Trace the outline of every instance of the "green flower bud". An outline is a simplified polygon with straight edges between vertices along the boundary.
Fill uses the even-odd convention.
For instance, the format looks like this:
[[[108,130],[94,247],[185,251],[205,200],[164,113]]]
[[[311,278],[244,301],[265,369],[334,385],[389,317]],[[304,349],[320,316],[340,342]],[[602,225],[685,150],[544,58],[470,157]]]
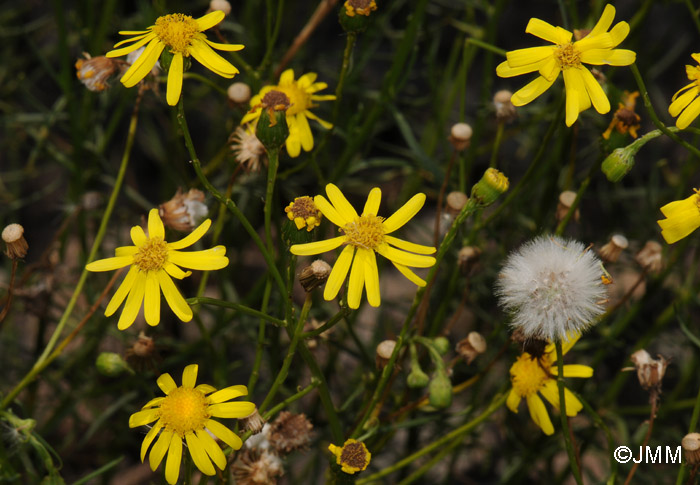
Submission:
[[[444,336],[440,336],[433,339],[433,343],[435,348],[440,354],[444,356],[448,352],[450,348],[450,344],[448,339]]]
[[[260,117],[257,124],[256,135],[267,151],[279,150],[284,144],[289,134],[289,130],[286,118],[286,112],[290,105],[290,101],[287,95],[280,91],[272,90],[265,94],[261,103],[262,109]]]
[[[111,352],[103,352],[97,357],[96,366],[99,373],[105,376],[112,377],[116,377],[125,372],[134,373],[134,372],[119,354]]]
[[[627,147],[615,149],[603,162],[601,168],[609,181],[614,182],[618,182],[631,170],[634,165],[634,154],[628,145]]]
[[[369,24],[371,12],[377,9],[376,0],[347,0],[341,8],[339,12],[339,21],[343,29],[349,33],[356,32],[354,33],[364,32],[367,28]]]
[[[430,405],[438,409],[443,409],[449,407],[452,401],[452,387],[451,382],[444,369],[438,369],[433,376],[429,388],[429,401]]]
[[[480,206],[487,206],[491,204],[502,194],[508,190],[509,186],[509,180],[503,173],[493,168],[488,168],[480,180],[472,187],[471,196]]]
[[[428,385],[430,379],[428,375],[418,366],[414,366],[411,371],[407,377],[407,385],[411,388],[422,388]]]

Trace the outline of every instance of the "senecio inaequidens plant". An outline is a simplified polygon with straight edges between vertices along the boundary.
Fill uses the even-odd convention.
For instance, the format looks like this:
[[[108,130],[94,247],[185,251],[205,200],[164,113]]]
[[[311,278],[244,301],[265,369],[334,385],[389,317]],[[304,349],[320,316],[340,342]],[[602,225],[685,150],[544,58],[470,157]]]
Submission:
[[[56,189],[38,187],[60,170],[43,162],[44,156],[70,168],[70,188],[60,206],[66,221],[51,239],[30,224],[9,223],[2,232],[9,271],[0,278],[0,364],[13,382],[22,359],[4,346],[37,356],[12,389],[0,388],[0,483],[127,482],[122,474],[143,461],[167,483],[308,484],[560,482],[592,480],[629,484],[639,469],[645,483],[692,483],[700,471],[697,313],[694,308],[700,288],[692,270],[700,264],[691,235],[700,225],[700,190],[690,182],[700,165],[700,149],[688,138],[700,113],[700,54],[688,47],[700,32],[697,9],[685,1],[692,34],[670,13],[684,2],[644,2],[644,6],[559,1],[557,10],[540,9],[542,19],[518,14],[537,2],[478,2],[346,0],[309,5],[281,0],[233,5],[226,0],[213,0],[197,14],[160,12],[162,1],[143,8],[133,19],[117,15],[121,2],[56,14],[56,29],[43,29],[48,17],[31,24],[53,42],[36,42],[39,60],[29,67],[6,48],[23,28],[9,29],[2,44],[15,79],[3,84],[3,115],[11,126],[32,125],[18,140],[37,140],[30,151],[2,141],[4,155],[29,155],[0,174],[2,207],[24,208]],[[616,462],[619,448],[649,446],[655,422],[664,420],[664,439],[683,445],[686,463],[673,471]],[[75,64],[82,100],[64,76],[66,52],[80,53],[78,42],[106,49],[103,56],[83,52]],[[122,131],[124,106],[133,104],[120,165],[112,168],[114,137]],[[60,439],[58,450],[96,451],[78,460],[59,460],[52,443]],[[677,44],[673,49],[658,41],[666,16]],[[30,87],[61,84],[58,95],[35,96]],[[507,50],[526,42],[523,30],[543,45]],[[640,69],[655,73],[653,89],[647,89]],[[55,437],[88,431],[78,443]],[[96,470],[74,472],[75,462],[88,463]],[[136,30],[111,31],[113,19]],[[624,380],[626,370],[636,370],[638,383]],[[655,162],[636,165],[636,157],[648,154]],[[506,33],[501,16],[516,27]],[[27,178],[30,187],[12,185]]]

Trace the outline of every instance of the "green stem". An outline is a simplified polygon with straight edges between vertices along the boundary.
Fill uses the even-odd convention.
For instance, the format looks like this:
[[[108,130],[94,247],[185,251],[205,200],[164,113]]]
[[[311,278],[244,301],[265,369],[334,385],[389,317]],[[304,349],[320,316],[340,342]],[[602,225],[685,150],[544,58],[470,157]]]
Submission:
[[[504,123],[499,121],[498,125],[495,139],[493,147],[489,166],[492,168],[495,168],[497,164],[497,159],[504,131]]]
[[[283,384],[287,376],[299,341],[302,335],[305,322],[312,304],[312,300],[311,293],[307,293],[305,301],[299,318],[296,323],[296,327],[281,369],[280,370],[267,395],[258,409],[262,414],[275,396],[279,387]]]
[[[259,376],[259,371],[261,366],[265,343],[265,338],[266,328],[265,321],[262,317],[259,322],[255,357],[249,380],[248,386],[249,394],[252,395]],[[271,280],[266,278],[265,286],[261,306],[261,313],[266,314],[267,309],[269,302],[271,290]]]
[[[572,473],[578,485],[583,485],[579,467],[570,434],[570,429],[566,409],[563,361],[563,354],[561,340],[557,339],[555,342],[557,361],[557,385],[559,393],[559,410],[563,436],[565,441],[566,448],[570,463]]]
[[[134,142],[138,120],[139,106],[144,92],[139,89],[132,112],[125,146],[116,180],[102,218],[98,231],[87,259],[88,264],[94,260],[106,233],[107,227],[125,176]],[[23,388],[27,386],[45,366],[44,364],[54,348],[68,320],[81,293],[87,277],[88,272],[84,267],[80,278],[59,322],[46,347],[29,372],[15,388],[5,396],[0,405],[0,410],[4,409],[10,404]]]
[[[674,141],[693,153],[696,157],[700,158],[700,150],[697,148],[691,145],[670,131],[659,119],[652,105],[646,87],[636,64],[632,64],[630,67],[644,101],[645,108],[646,108],[653,123],[665,134]]]
[[[700,390],[699,388],[695,403],[688,430],[688,434],[696,431],[698,420],[700,416]],[[676,481],[676,485],[680,485],[683,483],[685,472],[685,466],[682,464],[680,465]]]
[[[279,162],[279,148],[268,150],[268,174],[266,188],[266,195],[264,207],[264,219],[265,235],[267,243],[267,247],[270,254],[274,254],[274,247],[272,237],[271,224],[273,195]]]
[[[268,14],[267,19],[266,30],[267,44],[266,51],[258,69],[261,73],[265,69],[270,61],[279,32],[281,26],[281,22],[283,18],[284,0],[278,0],[276,12],[276,18],[274,26],[270,30],[271,23],[272,7],[271,9],[270,1],[268,0],[267,5]]]
[[[316,329],[302,334],[302,338],[305,339],[313,338],[323,333],[331,328],[348,315],[350,309],[343,308],[324,324]]]
[[[484,49],[490,51],[503,57],[506,57],[506,50],[497,47],[491,44],[478,39],[473,37],[471,37],[466,40],[465,44],[471,44]]]
[[[182,131],[186,146],[190,155],[192,165],[200,181],[203,185],[214,197],[220,203],[225,204],[229,211],[235,215],[244,227],[262,254],[271,273],[282,295],[286,295],[286,287],[272,256],[253,227],[245,216],[230,198],[225,198],[209,181],[203,172],[201,167],[201,163],[195,151],[185,116],[183,100],[182,96],[178,102],[177,119]]]
[[[410,464],[419,458],[431,452],[440,448],[444,445],[463,436],[464,435],[483,422],[502,406],[505,402],[507,397],[507,392],[495,397],[487,409],[482,412],[479,416],[426,446],[420,450],[379,472],[357,481],[357,485],[361,485],[373,482],[398,470]]]
[[[273,324],[282,327],[286,327],[288,323],[283,320],[278,319],[267,314],[241,304],[207,297],[196,297],[185,300],[191,305],[204,304],[228,308],[233,309],[239,312],[268,321]]]
[[[208,78],[199,74],[192,72],[187,72],[183,74],[183,79],[193,79],[203,83],[210,87],[214,89],[225,96],[228,96],[227,90],[223,88]]]

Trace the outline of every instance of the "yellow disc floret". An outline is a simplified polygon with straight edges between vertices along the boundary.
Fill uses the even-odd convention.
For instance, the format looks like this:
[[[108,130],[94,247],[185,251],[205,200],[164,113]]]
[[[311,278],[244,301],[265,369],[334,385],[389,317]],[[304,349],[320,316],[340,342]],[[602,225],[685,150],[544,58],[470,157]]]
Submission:
[[[570,44],[556,46],[555,57],[561,69],[564,70],[573,67],[581,67],[581,52],[576,48],[574,43],[568,43]]]
[[[204,429],[206,421],[211,417],[208,411],[208,406],[204,394],[199,390],[192,388],[179,387],[171,391],[162,402],[160,406],[160,417],[166,430],[168,430],[176,433],[181,437],[196,430]]]
[[[190,15],[179,14],[171,14],[159,17],[152,29],[155,34],[164,44],[170,48],[170,52],[175,53],[180,53],[185,56],[189,56],[188,48],[190,47],[192,40],[199,31],[197,23]]]
[[[168,261],[168,249],[167,244],[162,238],[154,237],[155,238],[150,238],[142,245],[134,256],[133,264],[134,264],[144,271],[156,271],[161,269]]]
[[[356,247],[374,250],[384,242],[384,235],[383,218],[371,215],[363,215],[348,223],[340,229],[344,232],[347,238],[347,243]]]
[[[537,359],[525,352],[517,360],[511,367],[510,372],[513,389],[520,397],[525,397],[533,395],[544,386],[545,382],[551,378],[549,374],[549,369],[551,365],[546,359]]]

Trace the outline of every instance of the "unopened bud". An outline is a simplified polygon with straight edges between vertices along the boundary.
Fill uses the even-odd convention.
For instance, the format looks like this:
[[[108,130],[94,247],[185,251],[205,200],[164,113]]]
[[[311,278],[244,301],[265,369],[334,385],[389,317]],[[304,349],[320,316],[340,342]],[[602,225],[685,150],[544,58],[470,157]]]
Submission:
[[[618,182],[631,170],[634,165],[634,156],[636,152],[634,152],[627,147],[614,149],[611,154],[606,157],[602,164],[601,169],[610,182]]]
[[[500,123],[511,123],[517,116],[516,110],[511,100],[512,96],[512,92],[505,90],[501,90],[496,92],[493,98],[493,103],[495,108],[497,121]]]
[[[669,362],[663,357],[659,355],[657,359],[653,359],[646,350],[642,349],[637,351],[630,357],[635,365],[639,382],[643,389],[648,390],[654,390],[659,391]]]
[[[178,231],[189,232],[193,230],[199,225],[200,221],[208,215],[208,208],[204,202],[205,198],[205,194],[201,191],[196,189],[191,189],[184,195],[179,187],[172,199],[159,206],[159,214],[165,225]]]
[[[285,93],[275,90],[271,90],[264,95],[261,102],[262,111],[256,129],[256,136],[268,151],[277,150],[284,144],[289,134],[289,130],[286,118],[286,113],[291,104],[289,98]]]
[[[463,275],[467,275],[474,267],[478,261],[480,256],[482,252],[481,249],[475,246],[467,246],[460,249],[458,253],[458,264]]]
[[[435,348],[440,354],[444,356],[448,352],[450,348],[450,344],[448,339],[444,336],[440,336],[433,339],[433,344]]]
[[[479,355],[484,353],[488,347],[485,339],[480,333],[471,331],[465,339],[461,340],[456,346],[456,350],[461,357],[469,364]]]
[[[407,383],[408,387],[413,388],[422,388],[428,385],[430,381],[430,379],[428,375],[419,368],[421,367],[414,366],[411,371],[407,377]]]
[[[209,11],[222,11],[225,15],[229,15],[231,12],[231,4],[226,0],[210,0]]]
[[[242,82],[235,82],[229,86],[227,90],[227,94],[229,98],[233,103],[240,104],[245,104],[250,100],[251,96],[251,90],[250,86]]]
[[[446,212],[454,216],[460,213],[463,207],[467,204],[468,200],[467,195],[462,192],[457,191],[453,191],[448,194],[446,198]]]
[[[331,266],[323,260],[316,260],[308,266],[304,268],[300,274],[299,279],[300,283],[307,293],[323,284],[329,277],[331,270]]]
[[[598,253],[601,258],[604,262],[609,262],[613,263],[617,261],[622,251],[628,247],[629,243],[626,237],[620,234],[616,234],[611,237],[610,241],[601,248]]]
[[[396,346],[396,341],[392,340],[384,340],[378,345],[376,349],[376,353],[375,357],[377,369],[381,370],[387,365],[393,353]]]
[[[438,409],[443,409],[449,407],[452,401],[452,387],[450,379],[444,369],[439,369],[434,374],[429,386],[429,401],[430,405]]]
[[[508,178],[501,172],[493,168],[488,168],[480,180],[472,187],[471,198],[478,202],[482,206],[487,206],[491,204],[502,194],[508,190],[509,184]]]
[[[5,227],[2,232],[2,239],[6,245],[6,250],[5,254],[11,259],[21,259],[25,257],[28,250],[28,244],[23,235],[24,233],[24,229],[20,224],[14,223]]]
[[[562,221],[566,216],[574,202],[577,196],[576,192],[570,191],[567,190],[561,193],[559,197],[556,213],[556,217],[557,221]],[[573,217],[576,222],[578,222],[580,217],[580,213],[578,207],[574,213]]]
[[[455,150],[461,151],[465,149],[469,146],[471,138],[473,134],[472,128],[469,124],[465,123],[457,123],[451,127],[450,135],[448,139],[453,146]]]
[[[248,416],[244,418],[240,418],[238,421],[242,430],[245,431],[250,431],[254,435],[259,433],[262,431],[265,424],[265,420],[263,418],[259,413],[257,408]]]
[[[116,377],[126,372],[133,374],[134,372],[119,354],[111,352],[102,352],[98,357],[96,361],[96,367],[99,373],[105,376],[112,377]]]
[[[663,269],[664,263],[663,265],[662,253],[663,247],[658,242],[650,240],[646,242],[645,246],[636,254],[635,259],[639,265],[650,273],[658,273]]]
[[[682,440],[681,445],[684,451],[684,455],[688,465],[693,466],[700,464],[700,433],[688,433]]]

